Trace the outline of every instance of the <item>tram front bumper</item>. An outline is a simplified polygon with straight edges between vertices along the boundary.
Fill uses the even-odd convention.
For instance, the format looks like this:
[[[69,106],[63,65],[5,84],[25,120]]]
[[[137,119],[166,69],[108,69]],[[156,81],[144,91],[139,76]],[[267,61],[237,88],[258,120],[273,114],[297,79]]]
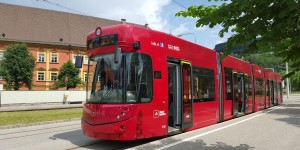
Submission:
[[[84,135],[89,137],[94,138],[108,140],[134,140],[136,139],[136,135],[134,131],[133,119],[130,119],[128,120],[115,123],[106,124],[100,125],[92,125],[87,122],[83,119],[81,121],[81,126]]]

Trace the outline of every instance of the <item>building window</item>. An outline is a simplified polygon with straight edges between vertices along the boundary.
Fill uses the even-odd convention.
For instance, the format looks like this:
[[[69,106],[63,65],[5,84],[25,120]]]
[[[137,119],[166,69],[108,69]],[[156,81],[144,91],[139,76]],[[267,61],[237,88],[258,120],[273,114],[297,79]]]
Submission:
[[[99,74],[98,77],[97,81],[100,82],[101,76]]]
[[[45,73],[43,72],[38,72],[37,79],[39,81],[44,81],[45,77],[44,79],[45,76]]]
[[[56,81],[58,74],[59,73],[52,73],[50,74],[51,80],[52,81]]]
[[[38,54],[38,62],[45,62],[45,54]]]
[[[4,57],[3,52],[0,52],[0,61],[4,59]]]
[[[84,56],[84,64],[88,64],[88,57],[86,56]]]
[[[76,56],[73,56],[72,62],[74,63],[72,64],[75,64],[76,58]]]
[[[84,81],[87,81],[87,73],[85,73],[84,76]],[[92,80],[91,76],[92,78],[91,74],[90,74],[88,79],[90,83]]]
[[[193,86],[194,91],[193,96],[194,102],[200,102],[211,101],[215,101],[215,85],[214,74],[214,70],[212,69],[203,68],[199,67],[193,67],[193,74],[194,88]]]
[[[58,54],[51,54],[51,62],[53,63],[57,63],[58,61]]]

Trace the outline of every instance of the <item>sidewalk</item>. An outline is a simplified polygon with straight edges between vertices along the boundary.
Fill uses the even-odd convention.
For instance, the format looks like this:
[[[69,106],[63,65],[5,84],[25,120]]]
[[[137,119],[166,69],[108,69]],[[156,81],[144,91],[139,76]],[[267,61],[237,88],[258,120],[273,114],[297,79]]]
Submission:
[[[50,103],[43,103],[45,104],[40,104],[24,105],[19,105],[5,106],[1,106],[0,108],[0,112],[9,112],[20,111],[24,111],[41,110],[45,110],[56,109],[60,109],[77,108],[82,108],[83,104],[66,104],[54,103],[56,104]]]
[[[40,104],[22,105],[23,104],[17,105],[11,105],[1,106],[0,108],[0,112],[7,112],[20,111],[24,111],[41,110],[59,109],[77,108],[82,108],[83,104],[71,104],[53,103],[42,103],[44,104]],[[299,100],[300,98],[300,94],[291,94],[288,100],[286,97],[286,95],[283,95],[283,103],[294,103],[295,100]]]
[[[287,100],[287,95],[283,95],[283,104],[290,104],[299,103],[300,101],[300,94],[290,94],[288,99]]]

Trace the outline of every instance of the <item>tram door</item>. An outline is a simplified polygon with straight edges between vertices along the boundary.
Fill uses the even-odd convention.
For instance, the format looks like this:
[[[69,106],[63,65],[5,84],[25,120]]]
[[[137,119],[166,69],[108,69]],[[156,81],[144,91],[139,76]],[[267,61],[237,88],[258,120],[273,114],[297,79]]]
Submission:
[[[233,107],[232,113],[233,111],[233,116],[235,116],[236,117],[244,114],[246,109],[246,100],[249,98],[246,98],[245,83],[245,81],[244,74],[235,72],[233,72],[233,104],[232,109]]]
[[[181,61],[182,71],[182,88],[183,86],[182,95],[182,105],[183,103],[182,112],[182,129],[186,129],[192,127],[193,123],[193,108],[192,89],[192,72],[191,63],[186,61]]]
[[[279,92],[280,94],[279,89],[279,83],[277,82],[275,82],[276,86],[275,97],[275,105],[278,105],[279,99]]]
[[[266,105],[267,103],[270,107],[270,90],[271,92],[270,87],[270,80],[267,80],[266,87],[266,94],[267,96],[265,106],[266,109]]]
[[[274,87],[274,81],[269,82],[271,83],[270,88],[270,94],[271,106],[274,106],[275,105],[274,98],[274,89],[275,85]]]
[[[191,87],[191,64],[187,62],[180,62],[176,63],[172,62],[168,62],[168,126],[169,133],[170,132],[178,130],[183,130],[192,126],[192,118],[193,120],[192,111],[192,101],[191,96],[192,98]]]
[[[179,129],[181,125],[181,101],[181,94],[179,93],[182,93],[180,81],[179,77],[180,75],[180,65],[178,64],[172,63],[168,63],[168,126],[172,128],[176,128]]]

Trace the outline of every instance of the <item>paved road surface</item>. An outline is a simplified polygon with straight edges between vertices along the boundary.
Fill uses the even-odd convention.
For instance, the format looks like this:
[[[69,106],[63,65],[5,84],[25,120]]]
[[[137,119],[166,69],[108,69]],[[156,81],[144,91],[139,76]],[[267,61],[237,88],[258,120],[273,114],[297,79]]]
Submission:
[[[0,150],[5,149],[44,149],[42,150],[52,149],[123,149],[127,148],[132,149],[170,149],[174,150],[189,149],[193,150],[196,149],[220,150],[229,149],[241,150],[252,149],[293,150],[300,150],[300,95],[294,95],[290,100],[285,102],[286,105],[265,110],[261,112],[255,113],[239,118],[228,121],[215,125],[163,139],[150,139],[131,142],[127,142],[105,141],[93,139],[83,136],[80,127],[80,120],[58,123],[10,129],[0,129]]]
[[[286,105],[271,108],[266,110],[228,121],[191,132],[189,132],[175,136],[152,142],[132,148],[130,149],[156,149],[179,150],[183,149],[188,150],[202,149],[207,150],[246,150],[250,149],[267,150],[300,150],[300,95],[293,95],[289,100],[284,102]]]
[[[115,149],[123,149],[135,146],[153,141],[158,139],[152,139],[130,142],[125,142],[105,141],[94,139],[88,138],[83,135],[80,127],[80,120],[76,120],[74,121],[66,122],[50,124],[34,126],[9,129],[0,129],[0,150],[13,149],[19,150],[23,149],[25,150],[32,149],[30,150],[41,149],[45,150],[62,149],[97,149],[101,150],[108,149],[110,150]]]

